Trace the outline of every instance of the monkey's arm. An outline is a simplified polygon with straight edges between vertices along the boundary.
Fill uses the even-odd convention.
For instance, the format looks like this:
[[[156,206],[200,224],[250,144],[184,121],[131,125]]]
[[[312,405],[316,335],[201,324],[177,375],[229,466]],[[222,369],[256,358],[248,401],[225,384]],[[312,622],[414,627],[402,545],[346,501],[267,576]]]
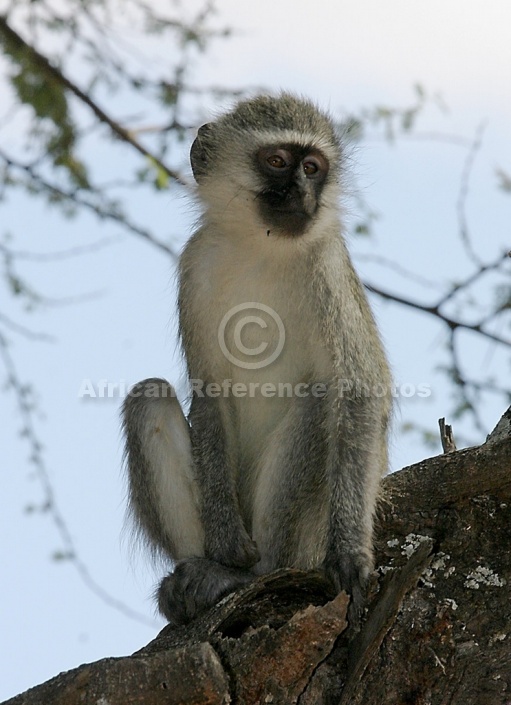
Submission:
[[[191,430],[192,453],[200,489],[201,505],[201,517],[205,535],[205,557],[226,566],[240,568],[248,568],[256,563],[260,557],[254,541],[249,537],[241,517],[238,500],[235,492],[233,472],[229,465],[226,434],[219,399],[195,395],[192,401],[189,419]]]
[[[356,617],[363,607],[365,588],[368,576],[373,568],[372,539],[374,512],[380,480],[386,469],[386,456],[385,449],[386,425],[385,412],[381,400],[373,397],[366,398],[353,392],[337,401],[339,412],[335,422],[336,428],[332,430],[329,453],[328,471],[331,493],[331,506],[326,553],[323,567],[338,590],[345,589],[352,597],[351,614]]]

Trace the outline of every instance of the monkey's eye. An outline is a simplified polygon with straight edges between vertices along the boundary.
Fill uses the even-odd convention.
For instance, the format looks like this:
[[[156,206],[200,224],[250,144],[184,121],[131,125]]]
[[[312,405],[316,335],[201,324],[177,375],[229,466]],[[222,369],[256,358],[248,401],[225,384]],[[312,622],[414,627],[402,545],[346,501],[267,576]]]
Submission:
[[[263,147],[257,152],[256,156],[259,163],[267,173],[278,175],[283,177],[296,162],[296,161],[292,153],[288,150],[275,145],[276,146]]]
[[[312,176],[316,174],[321,168],[321,166],[318,161],[315,157],[309,156],[302,163],[303,170],[306,176]]]
[[[267,161],[270,166],[274,168],[279,168],[277,169],[284,168],[286,165],[286,161],[280,156],[276,154],[267,158]]]

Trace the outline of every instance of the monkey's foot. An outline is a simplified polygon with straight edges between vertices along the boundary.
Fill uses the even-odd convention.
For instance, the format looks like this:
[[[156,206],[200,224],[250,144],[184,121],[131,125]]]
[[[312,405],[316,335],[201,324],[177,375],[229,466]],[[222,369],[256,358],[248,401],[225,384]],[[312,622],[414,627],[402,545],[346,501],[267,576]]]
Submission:
[[[202,612],[215,604],[224,596],[234,591],[239,587],[253,580],[256,576],[247,570],[229,568],[209,559],[201,558],[189,558],[178,562],[174,571],[162,580],[157,591],[158,609],[173,624],[178,625],[187,624]]]
[[[361,619],[365,604],[366,589],[369,575],[371,568],[371,562],[366,554],[352,555],[345,553],[344,555],[333,558],[327,557],[324,562],[322,568],[338,592],[343,590],[351,596],[348,612],[348,620],[351,626],[357,628],[360,624]]]

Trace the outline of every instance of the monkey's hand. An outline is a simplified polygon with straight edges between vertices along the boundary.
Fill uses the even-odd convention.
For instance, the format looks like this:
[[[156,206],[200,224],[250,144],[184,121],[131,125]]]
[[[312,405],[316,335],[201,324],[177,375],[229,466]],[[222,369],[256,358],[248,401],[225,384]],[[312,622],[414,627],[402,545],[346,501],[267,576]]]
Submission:
[[[366,587],[369,575],[372,569],[372,558],[367,552],[354,553],[335,551],[329,551],[323,563],[322,568],[338,592],[343,590],[351,596],[350,605],[348,611],[348,620],[354,627],[358,626],[364,608]]]
[[[157,591],[158,607],[160,612],[173,624],[178,625],[187,624],[205,610],[217,603],[221,598],[254,579],[255,576],[247,571],[228,568],[208,559],[200,558],[190,558],[178,562],[174,571],[162,580]]]
[[[231,524],[224,533],[210,532],[206,532],[205,547],[205,553],[206,557],[223,565],[234,568],[241,568],[248,569],[257,563],[260,559],[260,554],[256,544],[247,532],[240,520],[238,527],[234,528]]]

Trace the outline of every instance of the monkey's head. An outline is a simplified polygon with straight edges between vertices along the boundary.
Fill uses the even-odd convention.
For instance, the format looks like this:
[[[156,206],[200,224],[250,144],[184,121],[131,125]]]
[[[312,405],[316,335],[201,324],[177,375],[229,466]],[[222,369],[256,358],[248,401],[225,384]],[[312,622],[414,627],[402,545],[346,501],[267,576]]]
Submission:
[[[336,209],[340,155],[340,146],[332,121],[308,101],[284,93],[277,97],[261,96],[239,103],[236,108],[218,119],[201,127],[191,148],[190,156],[192,169],[200,195],[210,213],[248,227],[251,221],[257,223],[257,229],[266,234],[274,232],[290,236],[301,236],[321,217],[325,206],[333,205]]]

